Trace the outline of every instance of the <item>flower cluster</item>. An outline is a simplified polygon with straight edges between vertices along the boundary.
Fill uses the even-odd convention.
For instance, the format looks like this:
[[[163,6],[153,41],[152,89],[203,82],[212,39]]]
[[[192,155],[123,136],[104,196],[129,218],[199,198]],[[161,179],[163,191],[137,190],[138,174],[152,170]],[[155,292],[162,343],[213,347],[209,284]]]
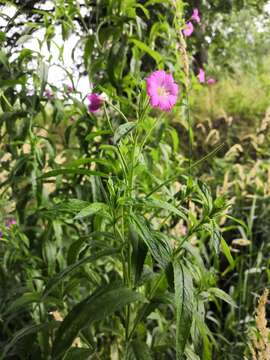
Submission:
[[[205,83],[206,81],[208,85],[213,85],[217,82],[216,81],[213,77],[212,79],[211,77],[206,80],[205,71],[201,68],[200,67],[199,72],[197,76],[200,83]]]
[[[189,21],[186,23],[184,28],[183,31],[184,36],[189,37],[191,36],[194,31],[194,27],[193,22],[196,23],[200,23],[201,20],[199,10],[196,8],[194,9]],[[216,82],[217,81],[213,78],[209,78],[206,80],[205,72],[201,67],[197,76],[200,83],[205,83],[205,82],[209,85],[214,85]]]
[[[179,90],[178,86],[175,82],[171,73],[167,73],[163,70],[158,70],[149,75],[146,79],[146,90],[149,97],[151,106],[167,112],[172,110],[177,101]],[[87,95],[87,100],[89,101],[88,108],[89,112],[94,114],[98,113],[102,106],[102,105],[107,99],[104,95],[94,92]],[[183,32],[185,36],[191,36],[194,30],[193,23],[191,22],[200,23],[201,20],[198,8],[194,8],[190,21],[187,22]],[[200,83],[205,83],[206,81],[205,71],[200,67],[198,77]],[[208,84],[212,85],[216,83],[216,79],[210,78],[206,80]]]
[[[184,36],[188,37],[191,36],[194,30],[194,27],[192,21],[196,23],[200,23],[200,16],[199,11],[196,7],[193,11],[192,15],[189,21],[185,24],[185,29],[184,27],[183,32]]]
[[[173,78],[172,74],[167,73],[163,70],[154,71],[150,76],[146,78],[146,87],[147,93],[150,98],[150,103],[154,108],[158,108],[163,111],[167,112],[171,110],[176,103],[179,91],[178,86],[175,82]],[[90,113],[97,114],[101,108],[103,103],[108,100],[107,94],[90,93],[87,97],[88,102],[89,100],[88,109]]]

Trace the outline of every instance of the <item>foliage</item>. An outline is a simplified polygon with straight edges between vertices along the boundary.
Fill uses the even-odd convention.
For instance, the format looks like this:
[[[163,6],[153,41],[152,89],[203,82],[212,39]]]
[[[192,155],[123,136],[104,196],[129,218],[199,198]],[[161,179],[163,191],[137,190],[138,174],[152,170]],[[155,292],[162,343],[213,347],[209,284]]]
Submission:
[[[224,307],[220,310],[222,315],[225,319],[224,324],[219,323],[216,331],[221,334],[219,344],[224,350],[228,359],[244,357],[235,353],[234,349],[236,346],[240,355],[248,348],[247,340],[249,331],[253,326],[253,314],[259,295],[265,287],[269,286],[268,258],[269,246],[269,141],[269,99],[267,65],[247,73],[243,71],[230,77],[220,77],[216,85],[197,89],[191,105],[191,112],[194,118],[195,137],[193,151],[195,157],[199,157],[202,152],[212,150],[220,141],[224,143],[223,149],[214,160],[207,162],[201,170],[203,180],[207,182],[218,196],[226,196],[231,204],[229,208],[229,218],[221,220],[223,235],[231,249],[235,260],[235,268],[229,271],[223,267],[222,261],[218,266],[218,270],[222,275],[218,286],[230,294],[238,306],[237,311],[227,311]],[[260,94],[258,101],[252,101],[258,94]],[[269,59],[264,59],[263,63],[267,64]],[[229,341],[234,343],[233,349]]]
[[[249,75],[241,73],[238,67],[227,66],[234,69],[234,77],[222,76],[223,57],[214,70],[219,82],[212,87],[199,85],[187,63],[201,46],[197,34],[186,44],[181,32],[190,11],[198,3],[177,1],[102,1],[97,2],[83,1],[51,1],[49,9],[40,1],[8,1],[9,6],[16,4],[15,13],[9,18],[3,11],[2,18],[6,20],[0,38],[5,47],[0,52],[0,81],[1,93],[0,134],[1,138],[0,155],[1,180],[0,187],[0,280],[0,352],[1,358],[40,359],[221,359],[242,358],[248,346],[248,330],[254,321],[250,318],[256,302],[256,296],[269,282],[268,258],[269,210],[268,130],[269,126],[268,95],[269,83],[265,75],[263,63]],[[163,113],[150,107],[144,79],[157,68],[172,72],[180,88],[180,99],[171,113]],[[219,11],[225,24],[236,16],[234,6],[225,9],[223,2],[204,2],[200,8],[209,33],[213,34],[215,11]],[[86,95],[91,92],[105,93],[107,97],[98,113],[91,113],[87,107]],[[209,71],[217,62],[216,51],[223,31],[221,26],[219,36],[211,40]],[[59,87],[49,80],[55,66],[64,69],[66,76],[63,84]],[[65,55],[72,35],[77,41],[70,53],[73,63],[71,68],[65,67]],[[87,75],[90,87],[80,92],[79,83]],[[251,3],[243,9],[252,17],[255,9]],[[32,39],[38,39],[37,51],[30,46]],[[224,41],[228,50],[230,42],[223,36]],[[236,1],[235,6],[243,7],[242,1]],[[259,102],[251,101],[260,93]],[[52,54],[57,48],[57,62]],[[238,58],[235,50],[230,58]]]

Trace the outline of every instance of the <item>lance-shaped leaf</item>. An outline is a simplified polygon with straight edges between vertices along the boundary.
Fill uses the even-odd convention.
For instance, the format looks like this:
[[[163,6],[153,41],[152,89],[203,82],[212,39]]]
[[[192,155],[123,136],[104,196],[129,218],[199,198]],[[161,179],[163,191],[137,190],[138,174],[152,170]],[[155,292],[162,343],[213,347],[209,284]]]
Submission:
[[[161,209],[166,210],[171,213],[178,215],[179,217],[184,219],[187,220],[187,217],[184,211],[186,210],[182,207],[180,207],[178,208],[167,202],[159,200],[151,199],[146,199],[144,202],[146,206],[157,208]]]
[[[119,126],[115,132],[114,137],[113,139],[115,144],[119,142],[119,140],[125,136],[131,131],[135,128],[136,124],[135,122],[130,122],[123,124]]]
[[[116,311],[133,302],[138,301],[143,301],[144,299],[143,295],[124,287],[112,287],[106,288],[103,287],[74,307],[65,318],[58,330],[53,344],[52,355],[52,359],[62,359],[63,356],[70,347],[80,331],[89,326],[94,322],[102,320],[111,315]]]
[[[163,238],[155,236],[154,232],[150,230],[147,224],[145,219],[141,216],[133,214],[132,217],[136,229],[137,229],[138,233],[146,244],[151,254],[163,268],[167,267],[171,260],[172,252],[169,242],[168,242]]]
[[[174,269],[174,274],[175,294],[176,316],[176,359],[180,360],[184,359],[184,355],[186,344],[188,340],[190,333],[193,317],[193,303],[194,305],[193,296],[193,287],[192,278],[190,273],[186,266],[177,260],[173,263]]]
[[[213,287],[208,289],[208,293],[209,293],[222,300],[226,302],[230,305],[234,307],[236,306],[235,302],[234,301],[231,297],[231,296],[226,293],[221,289]]]
[[[57,327],[59,323],[56,321],[50,321],[52,322],[47,322],[42,324],[32,325],[26,326],[20,330],[16,332],[13,336],[4,347],[2,350],[4,351],[1,353],[1,359],[5,359],[10,350],[14,348],[17,343],[22,341],[22,339],[32,334],[35,334],[40,331],[45,330],[51,330]]]
[[[100,258],[106,256],[112,256],[116,255],[119,251],[116,249],[106,249],[106,250],[98,252],[94,254],[87,257],[81,259],[67,267],[62,271],[60,272],[48,282],[48,285],[47,285],[43,295],[44,297],[48,295],[54,288],[70,274],[81,266],[86,264],[86,263],[95,261]]]
[[[95,202],[85,207],[76,215],[74,219],[80,219],[89,216],[93,215],[98,212],[102,210],[107,210],[108,208],[108,207],[105,203]]]

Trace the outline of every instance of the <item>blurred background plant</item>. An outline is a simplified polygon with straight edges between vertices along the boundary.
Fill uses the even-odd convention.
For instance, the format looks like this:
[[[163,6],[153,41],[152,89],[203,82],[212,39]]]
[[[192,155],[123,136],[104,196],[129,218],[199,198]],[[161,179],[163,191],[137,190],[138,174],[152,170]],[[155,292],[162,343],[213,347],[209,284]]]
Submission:
[[[185,280],[190,280],[184,303],[187,326],[178,335],[187,359],[242,359],[250,347],[249,334],[255,323],[254,312],[260,294],[269,284],[269,203],[270,181],[269,158],[269,15],[266,10],[267,1],[123,1],[17,1],[1,3],[0,62],[1,113],[0,118],[1,261],[0,328],[1,355],[3,359],[91,358],[96,359],[176,359],[175,336],[180,304],[174,306],[173,293],[179,294],[181,270],[185,269]],[[112,134],[104,112],[98,115],[88,112],[86,95],[91,92],[105,92],[112,103],[106,108],[114,129],[123,129],[123,112],[131,123],[141,116],[145,77],[158,68],[163,68],[173,73],[181,91],[178,106],[161,121],[148,138],[143,155],[134,169],[136,196],[127,197],[123,182],[123,159],[116,157],[119,148],[128,163],[134,134],[132,128]],[[194,31],[186,40],[189,60],[191,90],[186,94],[185,59],[179,31],[190,18],[195,7],[199,9],[201,23],[194,23]],[[123,257],[128,249],[121,244],[121,236],[127,237],[132,244],[131,264],[134,277],[128,289],[118,287],[123,277]],[[182,268],[175,267],[174,274],[166,262],[171,253],[181,243]],[[146,113],[140,134],[145,136],[154,123],[155,113]],[[144,202],[144,196],[179,172],[178,177]],[[118,230],[127,208],[134,210],[132,221],[125,220]],[[193,167],[191,176],[187,176],[189,166],[212,152],[214,154]],[[126,325],[128,317],[135,327],[128,342]],[[97,307],[87,307],[83,301],[90,295],[92,301],[97,298]],[[206,80],[200,83],[197,77],[200,69],[204,69]],[[148,302],[129,292],[130,287],[146,297]],[[94,312],[98,322],[86,324],[88,319]],[[193,314],[190,336],[188,327],[191,309]],[[61,334],[71,339],[72,348],[66,343]],[[158,243],[161,247],[151,248],[150,243]],[[113,175],[111,181],[105,181],[107,174]],[[223,198],[231,205],[225,208]],[[110,293],[113,300],[106,303]],[[222,253],[218,254],[220,241]],[[128,314],[131,310],[137,317]]]

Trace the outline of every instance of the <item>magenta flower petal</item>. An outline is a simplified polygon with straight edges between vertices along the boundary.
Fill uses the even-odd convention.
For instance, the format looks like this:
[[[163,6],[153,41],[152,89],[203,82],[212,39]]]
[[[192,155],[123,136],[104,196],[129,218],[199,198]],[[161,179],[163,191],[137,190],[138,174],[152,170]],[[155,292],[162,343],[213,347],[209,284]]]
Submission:
[[[192,22],[187,22],[184,29],[183,28],[183,32],[184,36],[188,37],[191,36],[194,30],[194,28]]]
[[[163,111],[170,111],[176,103],[178,95],[178,85],[174,81],[172,74],[168,74],[163,70],[158,70],[153,73],[148,77],[146,79],[146,85],[147,93],[150,98],[150,104],[154,107],[156,107]]]
[[[103,102],[103,101],[102,97],[98,94],[96,93],[92,93],[87,96],[87,98],[89,101],[90,102],[88,106],[89,111],[93,113],[97,112],[101,107]]]
[[[172,107],[171,103],[170,102],[169,97],[166,97],[164,96],[159,98],[159,108],[164,111],[170,111]]]
[[[177,96],[173,95],[170,95],[168,99],[169,102],[172,108],[176,103],[177,101]]]
[[[205,73],[203,69],[201,67],[199,70],[199,73],[197,77],[198,77],[200,83],[204,83],[205,81]]]
[[[191,18],[191,19],[198,23],[200,23],[200,16],[199,11],[196,7],[194,10],[193,8],[193,12]]]
[[[159,98],[155,93],[154,95],[150,97],[150,102],[153,107],[158,107],[159,105]]]

